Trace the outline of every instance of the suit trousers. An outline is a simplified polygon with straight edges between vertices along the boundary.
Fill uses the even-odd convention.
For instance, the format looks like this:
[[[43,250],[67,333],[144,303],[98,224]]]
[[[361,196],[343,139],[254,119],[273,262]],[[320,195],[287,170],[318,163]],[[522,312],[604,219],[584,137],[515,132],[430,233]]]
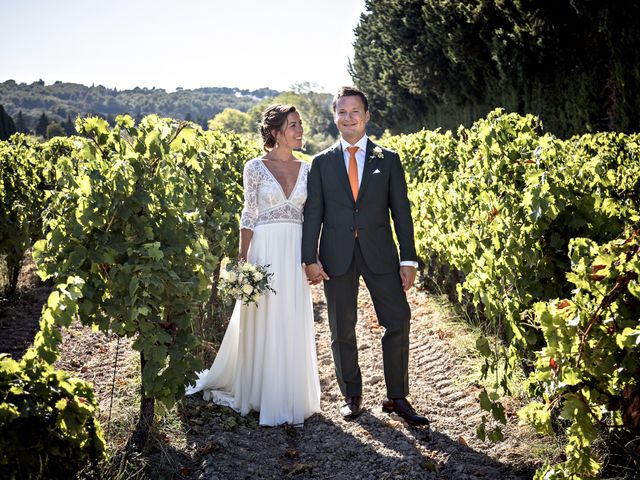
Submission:
[[[402,284],[399,270],[388,274],[376,274],[369,269],[362,254],[358,239],[356,239],[352,262],[344,275],[332,277],[323,283],[327,302],[328,316],[332,339],[331,343],[337,379],[342,394],[346,397],[362,396],[362,377],[358,362],[358,354],[355,328],[357,320],[357,300],[360,276],[362,276],[370,293],[379,323],[385,330],[382,340],[384,375],[388,398],[402,398],[408,396],[408,366],[410,321],[411,313]]]

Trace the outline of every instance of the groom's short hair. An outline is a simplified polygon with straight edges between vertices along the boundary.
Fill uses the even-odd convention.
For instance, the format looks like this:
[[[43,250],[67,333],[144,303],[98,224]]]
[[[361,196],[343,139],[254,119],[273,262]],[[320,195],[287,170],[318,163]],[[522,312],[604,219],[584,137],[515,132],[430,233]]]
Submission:
[[[337,92],[333,99],[332,107],[334,113],[336,110],[336,106],[339,99],[346,96],[356,96],[360,97],[364,105],[365,111],[366,112],[368,111],[369,107],[368,101],[365,95],[362,91],[355,87],[343,86]]]

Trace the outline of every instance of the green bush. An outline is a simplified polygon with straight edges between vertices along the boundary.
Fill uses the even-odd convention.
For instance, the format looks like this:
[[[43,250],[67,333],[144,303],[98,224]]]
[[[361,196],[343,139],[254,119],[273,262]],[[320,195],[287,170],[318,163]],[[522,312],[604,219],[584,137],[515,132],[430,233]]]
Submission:
[[[544,133],[539,119],[532,115],[522,116],[496,109],[469,128],[460,127],[456,134],[424,131],[383,140],[404,159],[414,216],[418,254],[429,263],[429,271],[449,273],[459,301],[468,300],[481,314],[481,327],[497,336],[495,343],[481,337],[476,346],[486,360],[481,375],[494,381],[491,389],[481,391],[480,404],[499,423],[506,424],[505,408],[499,401],[500,394],[510,394],[517,378],[512,376],[519,364],[529,375],[529,393],[543,402],[534,402],[520,414],[544,433],[550,433],[551,411],[572,424],[566,429],[567,462],[539,471],[539,478],[594,478],[606,464],[603,457],[614,453],[592,450],[589,445],[614,431],[622,438],[637,436],[639,422],[622,420],[624,415],[637,419],[640,400],[638,373],[638,252],[636,248],[640,218],[640,143],[638,134],[595,133],[562,140]],[[480,437],[498,441],[503,437],[499,426],[488,432],[484,417],[477,430]],[[621,443],[627,452],[634,448],[629,441]],[[608,294],[625,290],[615,300]],[[579,310],[556,307],[576,304]]]
[[[33,235],[37,229],[41,212],[40,206],[43,202],[42,194],[38,189],[39,181],[39,158],[36,154],[36,144],[32,138],[21,134],[15,134],[9,142],[0,141],[0,256],[4,254],[9,274],[9,292],[13,293],[16,288],[20,267],[26,250],[30,247]]]
[[[65,372],[58,370],[28,354],[19,363],[4,354],[0,356],[0,470],[4,479],[73,479],[81,470],[97,465],[104,455],[105,447],[101,426],[94,417],[97,405],[91,385],[81,380],[72,378]]]

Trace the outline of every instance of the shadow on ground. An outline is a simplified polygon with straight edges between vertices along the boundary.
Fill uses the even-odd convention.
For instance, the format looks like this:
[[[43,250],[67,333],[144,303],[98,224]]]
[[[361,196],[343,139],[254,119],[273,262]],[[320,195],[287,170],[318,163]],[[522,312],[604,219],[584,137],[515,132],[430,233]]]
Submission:
[[[242,417],[230,409],[214,405],[197,398],[187,398],[179,409],[188,449],[164,446],[151,452],[148,457],[152,478],[169,479],[188,479],[227,480],[256,478],[273,479],[409,479],[494,479],[517,480],[532,479],[532,472],[501,463],[439,432],[428,429],[409,429],[399,421],[382,419],[366,411],[355,421],[358,426],[355,434],[344,431],[342,419],[336,422],[321,413],[310,417],[302,428],[287,427],[259,427],[257,413]],[[447,461],[441,461],[443,452]]]

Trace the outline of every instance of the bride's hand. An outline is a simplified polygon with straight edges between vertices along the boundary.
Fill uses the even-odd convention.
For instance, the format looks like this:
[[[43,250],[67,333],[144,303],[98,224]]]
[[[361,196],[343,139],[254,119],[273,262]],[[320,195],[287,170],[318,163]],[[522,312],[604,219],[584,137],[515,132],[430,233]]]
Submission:
[[[305,271],[309,284],[314,285],[319,283],[324,280],[329,280],[329,277],[319,263],[310,264],[305,266]]]

